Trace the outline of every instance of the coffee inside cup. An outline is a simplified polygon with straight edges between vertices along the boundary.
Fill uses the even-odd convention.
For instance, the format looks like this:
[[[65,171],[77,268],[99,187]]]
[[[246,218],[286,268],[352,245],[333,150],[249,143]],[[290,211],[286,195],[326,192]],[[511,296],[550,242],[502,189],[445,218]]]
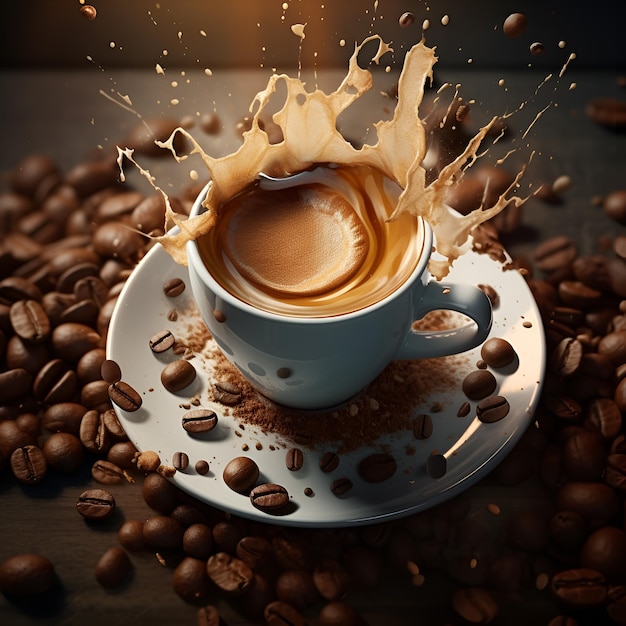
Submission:
[[[233,266],[243,277],[262,290],[274,293],[278,298],[321,294],[337,289],[354,275],[365,261],[369,246],[366,229],[353,208],[342,196],[321,185],[305,185],[278,191],[257,189],[241,194],[231,201],[227,210],[225,230],[226,234],[224,251]]]
[[[216,224],[210,231],[197,239],[200,254],[208,270],[225,289],[241,300],[263,310],[291,316],[317,317],[338,315],[358,310],[379,301],[397,289],[410,276],[421,256],[424,238],[420,219],[406,212],[389,221],[402,189],[377,170],[366,166],[336,168],[320,166],[286,189],[264,189],[257,183],[220,206]]]

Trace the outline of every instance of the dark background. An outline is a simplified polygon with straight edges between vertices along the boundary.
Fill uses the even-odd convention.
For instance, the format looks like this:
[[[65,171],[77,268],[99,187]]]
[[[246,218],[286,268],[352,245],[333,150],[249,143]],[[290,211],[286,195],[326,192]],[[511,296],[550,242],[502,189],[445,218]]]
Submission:
[[[443,63],[448,66],[465,66],[470,56],[474,65],[486,68],[500,68],[519,64],[520,55],[534,41],[542,41],[547,49],[543,57],[527,57],[534,67],[551,67],[564,53],[557,47],[560,40],[566,41],[568,50],[577,51],[577,67],[614,69],[626,66],[626,47],[624,43],[626,4],[623,0],[597,0],[592,2],[576,0],[455,0],[423,2],[418,0],[379,0],[376,10],[374,0],[290,0],[286,11],[282,10],[283,0],[93,0],[98,13],[96,21],[89,22],[81,14],[79,0],[3,0],[0,6],[0,21],[4,30],[0,45],[0,67],[85,67],[87,54],[97,63],[107,67],[140,67],[166,61],[170,67],[258,67],[261,61],[266,66],[289,67],[296,63],[299,40],[289,31],[292,23],[307,22],[306,43],[302,52],[302,63],[344,67],[355,43],[373,30],[392,42],[397,51],[419,40],[423,19],[429,18],[431,25],[426,34],[428,41],[435,41]],[[502,22],[512,12],[523,12],[528,16],[529,26],[524,36],[502,47]],[[417,18],[412,28],[398,28],[397,18],[409,9]],[[448,13],[451,21],[444,28],[439,21]],[[346,42],[345,48],[338,45],[342,37]],[[162,49],[168,49],[167,57],[162,56]]]

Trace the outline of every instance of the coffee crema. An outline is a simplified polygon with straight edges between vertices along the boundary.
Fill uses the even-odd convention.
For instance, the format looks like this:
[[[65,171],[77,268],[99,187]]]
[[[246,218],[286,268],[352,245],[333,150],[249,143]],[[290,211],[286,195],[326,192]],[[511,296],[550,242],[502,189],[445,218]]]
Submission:
[[[369,167],[323,167],[311,171],[294,186],[279,190],[264,189],[257,183],[221,206],[216,225],[206,234],[198,238],[197,243],[203,261],[217,282],[238,299],[266,311],[293,316],[320,317],[344,314],[364,308],[381,300],[398,289],[412,273],[422,255],[424,238],[422,221],[407,212],[390,221],[402,189],[376,169]]]

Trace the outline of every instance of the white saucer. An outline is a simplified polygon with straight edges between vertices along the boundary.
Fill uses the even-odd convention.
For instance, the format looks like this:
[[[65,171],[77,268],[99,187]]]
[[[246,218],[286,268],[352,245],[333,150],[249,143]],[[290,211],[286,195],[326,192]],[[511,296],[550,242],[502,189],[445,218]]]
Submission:
[[[392,519],[431,507],[467,489],[496,466],[513,447],[529,425],[538,401],[544,370],[545,343],[540,314],[523,277],[516,271],[503,271],[502,265],[485,255],[469,252],[459,259],[448,278],[452,281],[491,285],[500,296],[500,305],[494,309],[494,321],[490,336],[508,339],[520,359],[513,371],[491,370],[497,380],[496,394],[506,397],[511,412],[497,423],[481,423],[475,415],[476,402],[470,402],[472,410],[466,417],[457,417],[457,410],[466,399],[460,384],[480,359],[480,348],[465,353],[461,368],[455,360],[457,384],[443,393],[433,393],[419,406],[414,406],[415,414],[427,412],[437,402],[444,410],[433,415],[434,429],[431,437],[418,441],[409,430],[386,437],[382,444],[395,457],[398,467],[392,478],[377,484],[364,483],[355,470],[359,460],[382,447],[363,448],[341,455],[340,470],[327,474],[319,470],[319,459],[326,450],[303,448],[306,462],[300,471],[292,472],[286,468],[284,438],[257,432],[247,434],[224,406],[211,402],[208,390],[214,381],[210,359],[192,358],[198,374],[191,386],[178,394],[169,393],[160,383],[160,373],[167,362],[178,357],[171,350],[156,356],[147,344],[154,333],[166,329],[183,340],[202,324],[188,288],[175,299],[163,295],[163,282],[178,276],[188,284],[187,268],[176,264],[160,246],[155,246],[138,265],[123,289],[109,327],[107,355],[121,366],[122,378],[140,393],[144,403],[136,413],[115,409],[130,439],[139,450],[157,450],[163,464],[171,465],[174,453],[181,450],[189,455],[189,468],[172,476],[175,484],[200,500],[243,517],[289,526],[350,526]],[[285,515],[272,516],[253,507],[248,497],[229,490],[222,478],[223,467],[235,456],[249,455],[258,463],[263,481],[281,484],[289,491],[293,505]],[[218,426],[205,437],[192,437],[182,428],[181,419],[191,395],[200,399],[200,406],[214,409],[218,414]],[[426,460],[434,449],[447,457],[447,472],[435,480],[426,472]],[[329,490],[333,479],[348,477],[354,485],[347,494],[339,498]],[[193,467],[200,458],[209,462],[210,473],[199,475]],[[170,322],[168,314],[175,309],[178,320]],[[242,444],[248,442],[250,450],[242,451]],[[305,488],[310,488],[314,495],[304,495]],[[208,348],[216,348],[210,338]]]

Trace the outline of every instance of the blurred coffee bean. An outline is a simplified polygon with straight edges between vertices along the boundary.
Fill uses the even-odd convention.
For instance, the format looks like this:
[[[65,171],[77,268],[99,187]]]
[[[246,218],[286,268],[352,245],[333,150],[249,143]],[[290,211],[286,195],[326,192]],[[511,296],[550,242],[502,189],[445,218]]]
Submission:
[[[104,552],[96,564],[94,574],[96,579],[101,586],[106,589],[111,589],[120,586],[128,577],[132,569],[132,564],[126,552],[121,548],[117,546],[113,546]]]
[[[0,591],[8,596],[31,596],[44,593],[51,590],[56,585],[56,576],[53,564],[46,556],[35,553],[24,553],[11,556],[0,563]]]

